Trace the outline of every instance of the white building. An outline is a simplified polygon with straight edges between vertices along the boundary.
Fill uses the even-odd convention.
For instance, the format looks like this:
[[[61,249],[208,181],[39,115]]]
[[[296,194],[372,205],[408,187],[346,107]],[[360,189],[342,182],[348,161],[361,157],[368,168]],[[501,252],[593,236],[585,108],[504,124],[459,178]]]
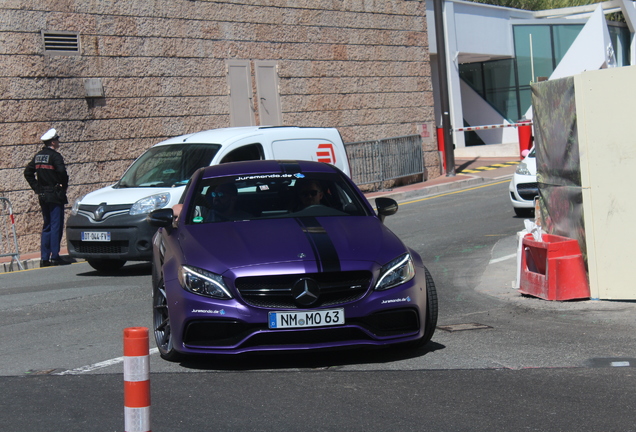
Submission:
[[[636,65],[636,45],[634,41],[636,21],[636,2],[629,0],[614,0],[585,6],[539,11],[528,11],[457,0],[444,0],[443,20],[446,51],[451,129],[489,125],[512,124],[523,118],[532,119],[530,84],[542,80],[559,78],[602,68]],[[456,156],[518,156],[518,134],[515,126],[490,129],[452,133]],[[441,125],[437,46],[433,0],[427,0],[427,21],[437,123]],[[605,15],[622,11],[626,22],[607,21]]]

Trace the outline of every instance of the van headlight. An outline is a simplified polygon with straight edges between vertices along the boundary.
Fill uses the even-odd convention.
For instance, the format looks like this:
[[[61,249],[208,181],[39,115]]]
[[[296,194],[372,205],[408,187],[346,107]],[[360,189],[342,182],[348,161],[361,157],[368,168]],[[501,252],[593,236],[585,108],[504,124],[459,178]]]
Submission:
[[[231,299],[232,295],[224,282],[222,276],[199,268],[182,265],[179,272],[178,277],[182,287],[188,291],[200,295],[220,299]]]
[[[415,272],[412,257],[407,253],[393,260],[382,267],[380,271],[380,275],[374,289],[379,291],[389,289],[405,283],[414,278]]]
[[[74,201],[74,202],[71,209],[71,215],[75,216],[76,215],[77,215],[79,210],[80,204],[84,196],[82,196]]]
[[[170,201],[170,193],[166,192],[149,196],[139,200],[133,204],[129,212],[130,215],[146,214],[151,212],[151,211],[165,207]]]

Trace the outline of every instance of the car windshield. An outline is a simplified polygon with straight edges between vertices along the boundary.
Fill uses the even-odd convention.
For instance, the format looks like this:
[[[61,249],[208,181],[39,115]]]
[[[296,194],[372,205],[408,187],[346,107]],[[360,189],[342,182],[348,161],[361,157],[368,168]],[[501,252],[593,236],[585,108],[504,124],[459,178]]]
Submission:
[[[302,217],[357,216],[370,215],[358,194],[339,174],[289,174],[271,173],[245,176],[202,179],[197,186],[190,200],[186,217],[186,224],[199,224],[219,222]]]
[[[136,160],[126,172],[116,186],[121,188],[138,187],[168,187],[186,184],[194,172],[199,168],[209,165],[221,146],[217,144],[172,144],[152,147]]]

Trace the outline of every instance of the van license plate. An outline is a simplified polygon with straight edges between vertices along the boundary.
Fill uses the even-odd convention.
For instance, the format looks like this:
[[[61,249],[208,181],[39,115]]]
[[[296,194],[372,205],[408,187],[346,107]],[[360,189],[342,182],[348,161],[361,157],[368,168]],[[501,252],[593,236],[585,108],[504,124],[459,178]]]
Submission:
[[[81,240],[84,241],[108,242],[112,241],[111,240],[111,233],[109,232],[81,232]]]
[[[316,310],[292,312],[283,311],[277,312],[269,312],[269,329],[312,327],[329,326],[341,325],[345,323],[344,309],[330,309],[328,310]]]

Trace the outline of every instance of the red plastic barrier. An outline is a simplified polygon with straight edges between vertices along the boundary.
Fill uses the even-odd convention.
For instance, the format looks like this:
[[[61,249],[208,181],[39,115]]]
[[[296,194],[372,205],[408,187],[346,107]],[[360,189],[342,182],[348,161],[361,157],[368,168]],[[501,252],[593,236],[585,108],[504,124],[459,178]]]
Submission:
[[[519,291],[524,294],[535,296],[547,300],[560,300],[558,301],[590,298],[590,291],[583,258],[579,246],[578,241],[557,235],[543,234],[542,241],[534,241],[532,234],[527,234],[522,241],[523,248],[522,252],[520,286]]]
[[[520,159],[524,158],[523,154],[524,150],[530,150],[532,146],[532,121],[528,120],[521,120],[517,123],[519,124],[517,128],[518,132],[519,143]]]
[[[150,432],[150,391],[149,368],[149,347],[148,328],[141,327],[124,328],[124,394],[125,432]]]
[[[442,161],[443,173],[447,172],[446,167],[445,147],[444,134],[444,129],[438,126],[437,130],[437,134],[438,150],[440,153]]]

